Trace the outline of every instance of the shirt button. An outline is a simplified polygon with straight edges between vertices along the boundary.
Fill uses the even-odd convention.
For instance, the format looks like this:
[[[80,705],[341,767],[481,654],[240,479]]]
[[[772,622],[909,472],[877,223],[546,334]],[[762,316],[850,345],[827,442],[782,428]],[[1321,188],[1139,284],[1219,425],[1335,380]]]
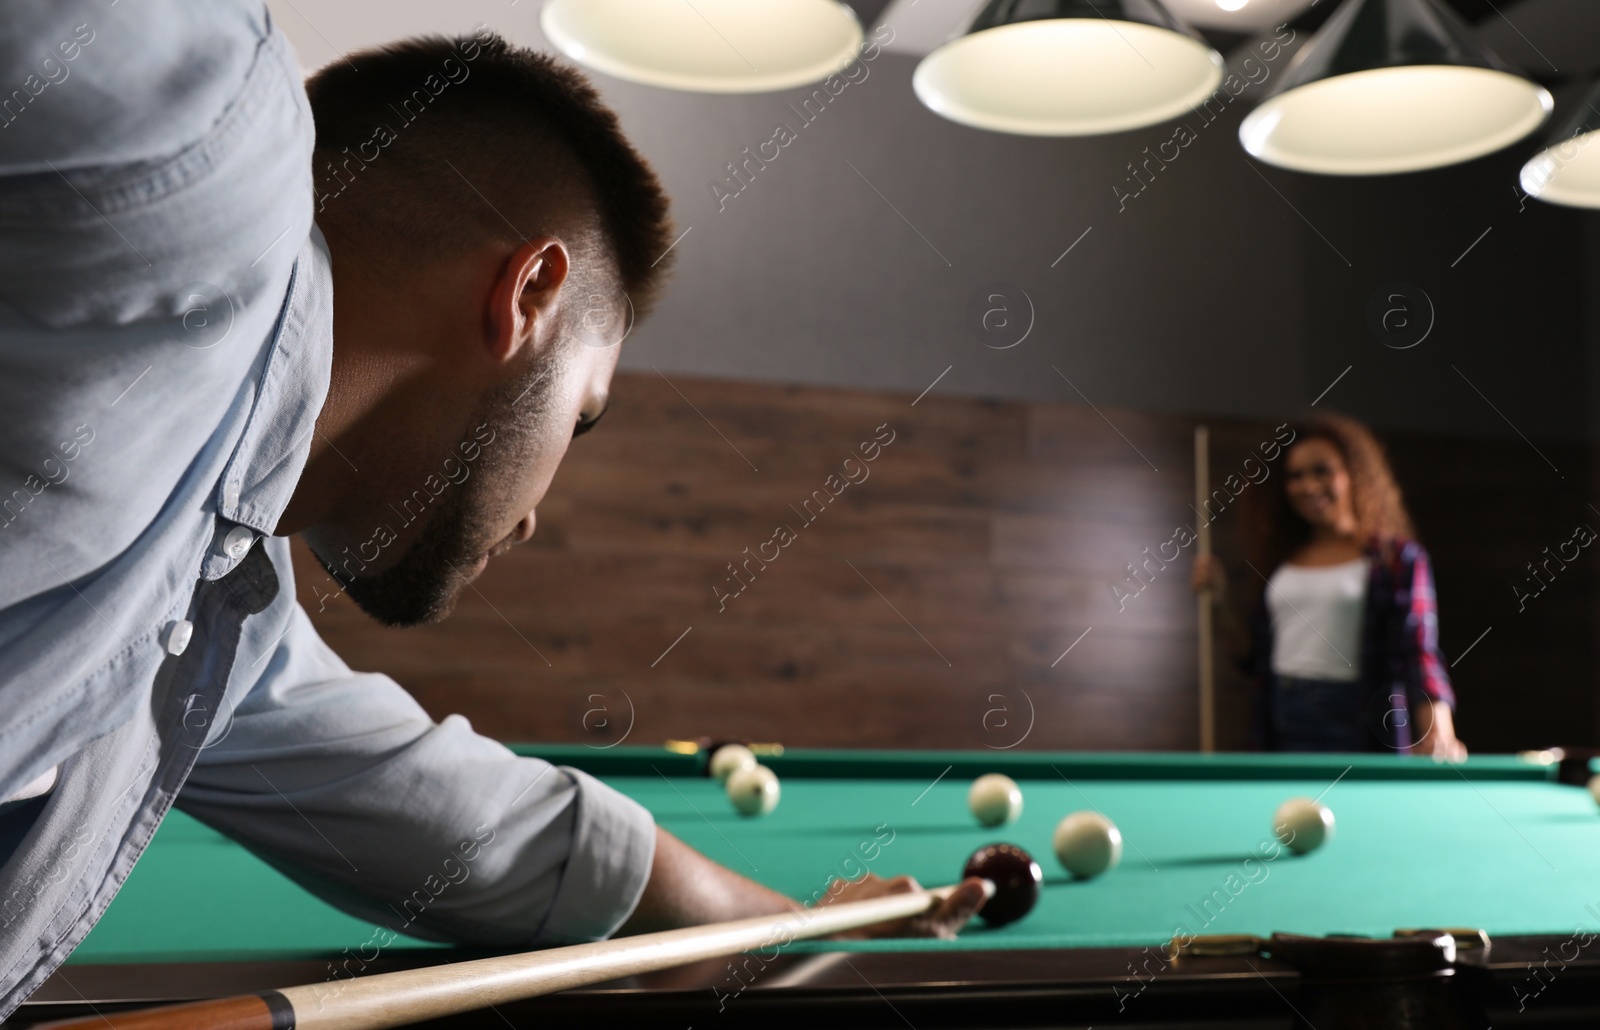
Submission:
[[[172,656],[179,656],[185,651],[192,637],[194,625],[186,620],[177,620],[169,625],[167,634],[166,649]]]
[[[228,532],[224,539],[223,546],[224,553],[230,558],[239,559],[247,554],[256,537],[253,531],[244,526],[236,526]]]
[[[231,511],[237,508],[240,502],[240,488],[237,482],[230,481],[223,485],[223,506]]]

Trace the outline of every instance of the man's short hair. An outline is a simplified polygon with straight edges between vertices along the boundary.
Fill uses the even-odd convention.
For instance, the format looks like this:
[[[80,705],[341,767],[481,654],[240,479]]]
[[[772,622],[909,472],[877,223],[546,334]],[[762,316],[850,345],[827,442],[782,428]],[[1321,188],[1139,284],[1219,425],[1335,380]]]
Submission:
[[[318,71],[306,83],[317,133],[312,172],[319,219],[331,218],[394,258],[451,254],[493,240],[514,241],[546,233],[579,243],[593,235],[609,255],[636,314],[643,316],[658,292],[671,232],[667,200],[658,178],[622,133],[617,119],[581,72],[552,56],[514,45],[482,27],[474,36],[415,38],[352,54]]]

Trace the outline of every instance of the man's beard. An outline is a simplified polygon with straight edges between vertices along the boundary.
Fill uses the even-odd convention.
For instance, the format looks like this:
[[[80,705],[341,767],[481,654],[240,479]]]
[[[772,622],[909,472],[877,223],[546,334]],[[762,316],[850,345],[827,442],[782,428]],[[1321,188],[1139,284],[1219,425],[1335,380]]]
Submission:
[[[510,417],[510,405],[500,398],[474,425],[491,427],[495,434],[469,465],[468,478],[449,484],[433,505],[416,538],[392,567],[370,575],[338,569],[319,554],[317,559],[365,613],[386,625],[405,627],[440,621],[452,612],[459,592],[468,585],[481,558],[501,540],[494,518],[497,479],[507,475],[518,466],[527,435],[526,430]],[[471,429],[462,435],[463,440],[475,437]]]
[[[395,565],[381,572],[352,577],[318,555],[318,562],[345,588],[345,592],[365,613],[388,626],[405,627],[440,621],[452,612],[457,596],[484,553],[495,541],[483,539],[489,532],[481,522],[482,513],[470,489],[455,487],[438,503],[416,539]]]
[[[470,464],[468,478],[450,483],[434,505],[418,535],[396,563],[382,572],[366,574],[342,571],[313,550],[314,556],[366,614],[386,625],[405,627],[440,621],[452,612],[459,592],[468,585],[480,559],[503,538],[494,522],[498,484],[530,460],[536,425],[542,420],[548,390],[534,390],[553,375],[549,358],[532,367],[520,382],[510,383],[490,399],[461,440],[477,438],[477,431],[487,425],[495,434]]]

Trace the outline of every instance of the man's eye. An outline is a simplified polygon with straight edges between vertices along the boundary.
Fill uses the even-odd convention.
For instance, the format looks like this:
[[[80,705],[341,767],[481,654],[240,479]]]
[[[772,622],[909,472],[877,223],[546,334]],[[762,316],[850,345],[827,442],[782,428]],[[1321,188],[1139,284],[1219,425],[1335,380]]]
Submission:
[[[591,417],[586,417],[580,413],[578,420],[575,426],[573,436],[575,438],[591,430],[600,420],[609,408],[609,402],[601,406],[600,410]]]

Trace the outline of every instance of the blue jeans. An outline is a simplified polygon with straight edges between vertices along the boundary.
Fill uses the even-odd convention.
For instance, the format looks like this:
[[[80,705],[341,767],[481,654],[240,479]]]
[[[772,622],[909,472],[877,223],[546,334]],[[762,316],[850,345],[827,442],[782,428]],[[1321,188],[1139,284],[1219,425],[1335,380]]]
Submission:
[[[1366,726],[1364,690],[1360,682],[1323,680],[1273,675],[1270,706],[1272,726],[1277,750],[1299,752],[1366,752],[1374,749],[1374,741]]]

